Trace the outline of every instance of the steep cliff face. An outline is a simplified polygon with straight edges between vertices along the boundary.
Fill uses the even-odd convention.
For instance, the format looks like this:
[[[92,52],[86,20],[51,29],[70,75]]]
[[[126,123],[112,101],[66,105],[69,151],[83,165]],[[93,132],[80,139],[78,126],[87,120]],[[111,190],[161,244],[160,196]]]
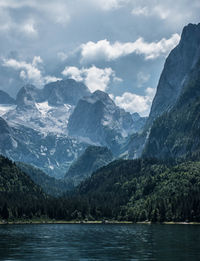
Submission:
[[[165,113],[154,121],[153,125],[151,129],[150,134],[143,153],[143,157],[154,157],[166,159],[166,158],[195,157],[200,157],[200,59],[199,61],[188,76],[187,80],[179,98],[174,106],[170,111]]]
[[[11,127],[9,125],[4,119],[0,117],[0,154],[5,155],[6,155],[8,151],[12,150],[12,149],[17,147],[17,143],[14,137],[13,136],[13,131]]]
[[[133,120],[130,113],[126,112],[115,105],[115,103],[110,99],[109,95],[101,91],[95,91],[91,96],[85,97],[81,99],[69,119],[68,129],[70,135],[88,139],[92,142],[101,146],[108,146],[115,154],[118,152],[120,145],[124,140],[124,137],[126,137],[132,132],[134,127]]]
[[[68,80],[63,80],[55,82],[50,83],[44,86],[43,93],[43,99],[48,101],[49,105],[57,106],[60,105],[67,104],[72,105],[76,105],[79,100],[80,99],[85,96],[88,96],[90,93],[89,89],[82,83],[76,82],[75,80],[71,79],[66,79]]]
[[[163,135],[163,139],[165,139],[165,128],[161,123],[174,107],[177,102],[182,94],[185,87],[191,84],[192,76],[197,69],[197,65],[200,58],[200,24],[196,25],[194,24],[190,24],[184,28],[181,37],[180,43],[171,52],[166,60],[158,85],[156,94],[154,99],[152,105],[149,117],[146,122],[143,132],[139,134],[131,136],[129,141],[128,148],[128,154],[129,158],[141,157],[145,146],[144,156],[150,155],[151,157],[158,156],[158,152],[159,142],[156,140]],[[159,148],[160,151],[167,150],[161,153],[164,158],[164,154],[168,157],[170,156],[166,146]],[[154,142],[152,141],[154,135]],[[150,146],[153,142],[154,145]],[[173,131],[172,129],[167,131]],[[153,152],[155,148],[156,152]]]
[[[39,102],[42,98],[42,90],[41,90],[37,88],[34,85],[28,84],[21,88],[17,94],[16,101],[18,108],[30,108],[34,106],[35,102]]]
[[[200,25],[190,24],[183,29],[181,39],[179,45],[172,50],[165,63],[164,68],[159,81],[156,94],[153,102],[149,118],[146,127],[150,127],[153,122],[157,117],[170,110],[176,102],[179,97],[184,86],[188,79],[190,72],[195,66],[197,62],[200,57]]]

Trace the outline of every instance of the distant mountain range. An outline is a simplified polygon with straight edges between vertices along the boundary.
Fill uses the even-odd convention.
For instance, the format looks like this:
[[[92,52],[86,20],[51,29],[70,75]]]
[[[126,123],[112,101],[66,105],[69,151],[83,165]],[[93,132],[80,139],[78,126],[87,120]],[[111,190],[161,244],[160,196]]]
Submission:
[[[143,118],[138,115],[135,117],[116,106],[109,96],[105,92],[97,91],[91,94],[87,87],[83,84],[70,79],[55,82],[45,85],[43,89],[39,89],[32,85],[26,85],[19,90],[15,100],[3,91],[0,92],[0,117],[1,115],[0,127],[2,131],[0,134],[1,145],[0,146],[0,153],[14,160],[31,164],[41,169],[48,174],[55,177],[60,178],[64,177],[69,167],[82,153],[88,146],[107,146],[116,157],[119,155],[121,146],[127,137],[132,133],[137,131],[143,127]]]
[[[32,85],[27,85],[21,88],[17,95],[15,100],[3,91],[0,92],[0,142],[0,153],[14,160],[34,165],[53,177],[62,178],[66,175],[72,163],[79,162],[88,146],[105,147],[112,152],[115,158],[137,158],[141,155],[155,157],[179,157],[189,155],[198,150],[198,141],[196,136],[198,121],[192,118],[192,112],[185,107],[190,107],[194,116],[198,108],[197,100],[198,92],[200,48],[200,25],[189,25],[184,28],[179,45],[169,54],[159,81],[158,86],[149,117],[145,118],[140,117],[137,113],[132,115],[115,105],[109,95],[101,91],[90,92],[84,84],[71,79],[54,82],[46,85],[41,90]],[[185,126],[189,121],[192,128],[188,130]],[[190,141],[196,137],[195,142]],[[188,117],[182,119],[182,115]],[[172,135],[171,128],[175,134]]]
[[[0,217],[8,219],[8,216],[19,218],[45,217],[72,220],[91,220],[108,219],[161,222],[166,221],[200,221],[200,115],[200,24],[194,25],[190,24],[184,28],[179,45],[169,54],[159,81],[156,95],[148,118],[142,118],[137,114],[132,115],[116,106],[108,94],[98,91],[92,93],[83,85],[72,80],[58,81],[39,89],[31,85],[26,85],[19,92],[15,101],[4,92],[0,92],[0,112],[0,153],[18,162],[17,165],[0,155]],[[43,190],[48,194],[59,196],[61,192],[66,192],[70,187],[73,191],[57,199],[46,195]],[[26,163],[36,166],[52,176],[64,179],[60,181],[46,175],[41,171]]]

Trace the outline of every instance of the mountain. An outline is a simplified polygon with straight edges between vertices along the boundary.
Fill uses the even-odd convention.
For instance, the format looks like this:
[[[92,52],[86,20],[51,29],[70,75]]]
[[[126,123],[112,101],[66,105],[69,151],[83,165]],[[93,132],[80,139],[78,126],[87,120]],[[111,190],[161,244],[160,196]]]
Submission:
[[[155,120],[151,129],[148,140],[145,147],[143,154],[144,157],[170,158],[177,158],[182,157],[186,158],[196,154],[200,156],[200,58],[199,61],[195,66],[189,75],[180,97],[174,106],[169,112],[164,114]]]
[[[11,222],[32,222],[31,220],[35,221],[44,222],[49,219],[69,220],[71,218],[74,211],[74,206],[72,209],[70,200],[62,198],[57,198],[50,196],[46,195],[41,188],[41,187],[34,183],[31,178],[20,169],[15,163],[11,161],[7,158],[0,156],[0,221],[4,223],[8,221]],[[41,173],[37,172],[37,175],[35,170],[31,169],[34,179],[41,178]],[[30,175],[30,167],[24,165],[25,170],[28,170]],[[49,185],[53,188],[49,178],[49,183],[46,185],[47,190]],[[56,192],[56,190],[51,190],[51,192]],[[45,183],[43,185],[45,188]]]
[[[74,188],[72,184],[64,180],[59,179],[59,180],[49,176],[39,169],[27,164],[20,162],[16,162],[17,167],[30,177],[33,182],[41,187],[46,194],[51,195],[56,197],[60,196],[64,193],[65,193]]]
[[[163,71],[162,71],[157,88],[156,94],[153,101],[151,109],[150,114],[143,128],[143,131],[137,134],[130,136],[126,147],[128,158],[137,158],[141,156],[145,147],[146,152],[148,146],[150,145],[145,145],[153,142],[149,140],[149,135],[151,131],[151,127],[156,129],[152,126],[155,120],[159,126],[158,122],[164,118],[158,118],[161,116],[170,112],[173,108],[182,94],[183,91],[187,83],[191,81],[191,73],[196,66],[200,57],[200,24],[197,25],[193,24],[188,24],[183,30],[181,37],[180,42],[170,53],[166,60]],[[149,153],[144,152],[144,155],[157,156],[159,153],[159,149],[162,151],[167,148],[163,145],[165,141],[163,140],[162,144],[163,148],[159,146],[155,155],[154,155],[153,150]],[[158,130],[156,127],[158,137],[161,137],[164,130],[160,126],[158,134]],[[173,155],[169,154],[167,150],[165,153],[169,157]],[[155,145],[157,141],[154,140],[154,147]],[[154,138],[157,136],[154,134]]]
[[[17,216],[20,218],[25,217],[31,217],[37,215],[41,212],[41,204],[46,200],[46,196],[40,187],[35,184],[31,179],[16,166],[13,162],[2,156],[0,156],[0,216],[4,219],[8,219],[9,217],[13,217]]]
[[[76,105],[78,102],[82,97],[90,95],[90,91],[89,90],[83,83],[77,82],[75,80],[71,79],[66,79],[68,80],[63,80],[55,82],[50,83],[44,86],[43,93],[43,99],[48,101],[48,104],[53,106],[64,105],[62,104]]]
[[[67,128],[69,117],[73,110],[79,98],[90,93],[86,86],[73,80],[65,80],[45,85],[43,89],[39,89],[32,85],[28,84],[21,88],[16,97],[16,105],[11,104],[8,106],[0,105],[0,114],[2,117],[0,121],[0,127],[4,130],[0,134],[0,152],[4,155],[15,161],[21,161],[28,164],[32,164],[36,167],[40,168],[49,175],[59,178],[63,177],[71,164],[82,152],[88,146],[87,142],[80,141],[75,138],[69,136]],[[52,98],[55,94],[54,104],[53,106]]]
[[[34,194],[37,198],[37,196],[42,195],[43,191],[42,190],[39,186],[35,185],[33,181],[24,173],[17,167],[15,163],[14,163],[8,159],[2,156],[0,156],[0,178],[1,176],[0,183],[0,192],[12,193],[17,192],[27,193]]]
[[[145,119],[136,114],[132,115],[115,105],[107,93],[96,91],[91,94],[85,85],[69,79],[55,82],[45,85],[43,89],[39,89],[32,85],[26,85],[17,93],[16,104],[0,105],[0,127],[3,131],[0,135],[0,153],[16,161],[22,161],[42,169],[45,173],[59,178],[64,177],[70,166],[83,152],[90,145],[100,146],[109,148],[115,157],[132,158],[137,158],[141,156],[158,156],[161,150],[160,157],[177,157],[182,156],[187,157],[187,154],[197,153],[198,141],[194,133],[198,130],[198,122],[186,109],[186,103],[191,106],[194,114],[198,109],[194,95],[192,100],[184,102],[183,108],[176,107],[185,91],[186,86],[192,85],[193,77],[196,81],[195,85],[198,85],[198,71],[197,64],[200,57],[200,25],[189,25],[184,28],[179,45],[171,52],[167,59],[159,81],[156,95],[153,102],[149,118]],[[181,114],[188,117],[193,133],[186,129],[186,123],[181,118]],[[184,129],[188,136],[185,142],[186,136],[175,123],[175,117],[178,117],[177,123]],[[196,142],[189,141],[189,137],[193,137]],[[175,115],[165,120],[166,115],[171,115]],[[176,127],[176,133],[172,135],[172,130]],[[192,121],[196,122],[194,128]],[[170,133],[166,128],[171,128]],[[170,124],[171,118],[174,123]],[[181,143],[185,144],[184,149]]]
[[[105,166],[113,160],[113,156],[112,153],[107,147],[89,146],[80,156],[75,162],[73,162],[68,171],[65,177],[67,179],[71,179],[73,180],[75,185],[79,184],[82,181],[87,178],[94,172],[101,167]]]
[[[133,130],[133,120],[130,113],[126,112],[115,105],[116,104],[112,101],[107,93],[100,91],[96,91],[89,96],[80,99],[69,119],[68,128],[70,136],[80,137],[84,140],[89,140],[97,145],[103,146],[107,146],[115,155],[118,153],[120,146],[123,142],[125,137],[127,137]]]
[[[2,118],[0,118],[0,153],[6,156],[15,161],[21,161],[26,163],[31,164],[41,169],[46,173],[52,176],[59,178],[63,177],[71,164],[81,153],[88,145],[88,144],[69,137],[65,135],[54,133],[44,133],[22,125],[13,126]]]
[[[103,219],[126,220],[137,222],[138,221],[150,221],[154,222],[173,221],[200,221],[200,200],[199,202],[200,189],[199,185],[200,179],[199,173],[200,169],[200,162],[186,162],[177,164],[173,163],[169,164],[153,159],[138,159],[134,160],[121,160],[115,161],[100,169],[88,179],[80,184],[77,190],[77,198],[81,199],[82,205],[80,202],[76,209],[82,216],[86,215],[95,220]],[[85,207],[83,212],[82,203]]]
[[[14,138],[13,139],[13,134],[12,129],[4,119],[0,117],[0,153],[5,154],[7,150],[11,149],[12,148],[16,147],[16,142]]]
[[[69,117],[73,110],[78,100],[84,96],[90,94],[88,88],[83,84],[70,79],[55,82],[45,85],[43,89],[39,89],[32,85],[28,84],[21,88],[18,93],[16,99],[17,107],[4,114],[3,117],[8,121],[14,125],[22,125],[27,127],[32,128],[43,133],[47,133],[51,132],[56,133],[67,134],[67,126]]]
[[[15,100],[11,97],[5,92],[1,90],[0,91],[0,104],[15,104]]]
[[[5,92],[1,90],[0,91],[0,117],[2,116],[9,111],[15,109],[16,107],[16,101]]]
[[[88,96],[90,93],[89,89],[82,83],[76,82],[76,81],[72,79],[68,79],[66,80],[59,80],[45,85],[44,88],[40,89],[35,87],[34,85],[28,84],[21,88],[17,94],[17,99],[16,97],[17,104],[22,106],[27,105],[31,102],[33,103],[38,102],[38,103],[47,101],[49,105],[54,106],[58,106],[66,104],[72,105],[76,105],[80,98],[85,97],[83,96]]]
[[[133,126],[134,132],[141,132],[143,129],[148,118],[149,117],[142,117],[138,114],[140,113],[133,113],[132,116],[133,122]]]
[[[42,100],[41,98],[42,96],[42,90],[37,88],[34,85],[28,84],[21,88],[17,94],[16,98],[16,102],[18,106],[18,107],[23,108],[23,107],[27,108],[31,107],[35,105],[35,102],[38,102]]]
[[[200,22],[198,25],[194,24],[190,24],[184,27],[181,37],[180,43],[173,49],[167,58],[159,81],[156,94],[154,99],[152,105],[148,121],[148,126],[150,126],[157,117],[170,110],[176,102],[180,95],[184,86],[188,79],[191,70],[194,68],[200,57]]]
[[[58,178],[62,178],[74,160],[76,160],[89,145],[101,146],[105,146],[112,150],[112,153],[116,156],[120,155],[124,152],[122,148],[130,135],[142,129],[146,119],[141,117],[137,114],[132,115],[116,106],[107,93],[97,91],[91,94],[86,86],[73,80],[69,79],[51,83],[44,86],[41,90],[30,84],[23,86],[19,91],[16,98],[16,104],[0,105],[0,115],[10,129],[7,136],[8,144],[3,141],[5,135],[0,134],[1,141],[0,152],[4,155],[16,161],[21,161],[42,169],[47,174]]]

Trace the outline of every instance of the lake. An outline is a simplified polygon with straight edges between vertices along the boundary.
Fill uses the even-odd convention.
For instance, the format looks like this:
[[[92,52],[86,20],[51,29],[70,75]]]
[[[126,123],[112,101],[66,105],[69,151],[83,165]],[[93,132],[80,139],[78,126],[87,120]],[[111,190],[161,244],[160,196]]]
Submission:
[[[41,225],[0,225],[0,260],[9,261],[13,260],[20,261],[26,260],[27,261],[46,261],[51,260],[55,261],[70,260],[68,261],[79,260],[85,261],[92,260],[120,260],[124,261],[129,260],[135,260],[182,261],[187,261],[200,260],[200,225],[160,225],[156,224],[151,225],[143,224],[107,224],[43,224]]]

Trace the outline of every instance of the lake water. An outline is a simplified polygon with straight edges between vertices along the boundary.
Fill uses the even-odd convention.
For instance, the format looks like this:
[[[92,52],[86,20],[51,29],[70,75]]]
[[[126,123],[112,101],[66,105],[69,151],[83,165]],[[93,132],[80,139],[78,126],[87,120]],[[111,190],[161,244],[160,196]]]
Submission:
[[[114,225],[110,224],[62,224],[43,225],[4,225],[0,226],[0,260],[9,261],[13,260],[18,261],[50,261],[67,261],[80,260],[84,261],[93,260],[114,260],[118,261],[135,260],[182,261],[187,261],[200,260],[200,225],[162,225],[130,224],[124,225],[118,224]]]

